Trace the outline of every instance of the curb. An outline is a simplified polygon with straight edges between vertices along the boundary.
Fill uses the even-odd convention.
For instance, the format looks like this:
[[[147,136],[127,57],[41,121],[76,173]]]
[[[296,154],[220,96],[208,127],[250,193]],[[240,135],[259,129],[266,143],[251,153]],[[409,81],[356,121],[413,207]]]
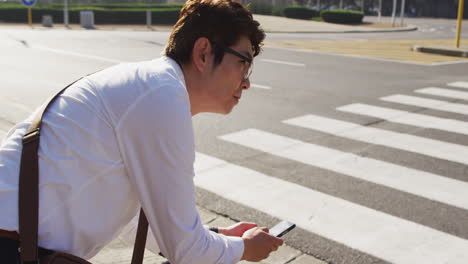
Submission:
[[[448,47],[428,46],[421,46],[415,45],[412,50],[420,52],[436,54],[440,55],[451,56],[459,57],[468,58],[468,48],[452,48]]]
[[[400,32],[404,32],[415,31],[419,28],[415,26],[412,26],[403,28],[396,29],[392,29],[384,30],[386,29],[372,30],[356,30],[336,31],[283,31],[269,30],[265,30],[266,33],[291,33],[310,34],[321,34],[319,33],[327,34],[331,34],[335,33],[339,34],[356,33],[383,33]]]

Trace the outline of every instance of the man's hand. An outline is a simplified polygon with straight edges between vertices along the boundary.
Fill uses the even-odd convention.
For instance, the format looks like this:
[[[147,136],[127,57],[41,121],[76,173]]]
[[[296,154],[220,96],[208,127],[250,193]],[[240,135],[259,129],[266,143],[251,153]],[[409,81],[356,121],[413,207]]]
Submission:
[[[228,227],[224,228],[220,228],[218,229],[219,233],[220,233],[226,236],[231,236],[242,237],[242,235],[248,230],[257,227],[257,225],[253,223],[240,222]]]
[[[242,237],[244,241],[244,252],[242,258],[242,260],[257,262],[267,258],[272,251],[276,251],[283,243],[283,239],[270,235],[268,228],[263,228],[255,227],[245,232]]]

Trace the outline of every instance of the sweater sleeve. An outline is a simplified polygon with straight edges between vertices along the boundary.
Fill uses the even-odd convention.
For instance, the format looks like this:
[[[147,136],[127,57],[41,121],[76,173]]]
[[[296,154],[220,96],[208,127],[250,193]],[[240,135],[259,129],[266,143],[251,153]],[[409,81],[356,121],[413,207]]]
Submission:
[[[135,101],[120,119],[116,128],[116,132],[122,157],[129,177],[138,196],[149,222],[156,243],[161,252],[173,263],[184,264],[207,263],[234,263],[239,261],[243,253],[244,248],[243,239],[236,237],[228,237],[207,231],[202,224],[195,203],[195,188],[193,180],[194,172],[193,165],[195,157],[195,151],[190,107],[185,89],[183,89],[184,94],[169,86],[150,90]]]

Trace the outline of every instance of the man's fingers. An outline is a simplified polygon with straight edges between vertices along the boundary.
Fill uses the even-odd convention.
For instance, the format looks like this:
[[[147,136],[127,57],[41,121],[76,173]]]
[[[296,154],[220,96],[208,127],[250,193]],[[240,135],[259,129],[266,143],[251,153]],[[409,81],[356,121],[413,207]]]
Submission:
[[[279,246],[283,245],[284,241],[283,239],[279,238],[277,238],[277,240],[279,244],[278,243]]]
[[[241,224],[243,229],[244,228],[246,230],[251,229],[257,227],[257,224],[253,223],[242,222]]]
[[[255,227],[257,226],[257,224],[249,222],[241,222],[241,224],[247,225]]]
[[[277,251],[279,247],[278,245],[273,245],[271,250],[273,251]]]

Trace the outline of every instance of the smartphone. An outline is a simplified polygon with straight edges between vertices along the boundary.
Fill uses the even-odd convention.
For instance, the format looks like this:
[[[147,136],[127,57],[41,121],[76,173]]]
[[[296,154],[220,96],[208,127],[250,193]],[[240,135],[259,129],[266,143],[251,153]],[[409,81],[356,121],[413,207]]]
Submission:
[[[278,237],[280,237],[287,233],[294,228],[295,228],[296,225],[294,223],[287,221],[281,221],[269,230],[271,235]]]

